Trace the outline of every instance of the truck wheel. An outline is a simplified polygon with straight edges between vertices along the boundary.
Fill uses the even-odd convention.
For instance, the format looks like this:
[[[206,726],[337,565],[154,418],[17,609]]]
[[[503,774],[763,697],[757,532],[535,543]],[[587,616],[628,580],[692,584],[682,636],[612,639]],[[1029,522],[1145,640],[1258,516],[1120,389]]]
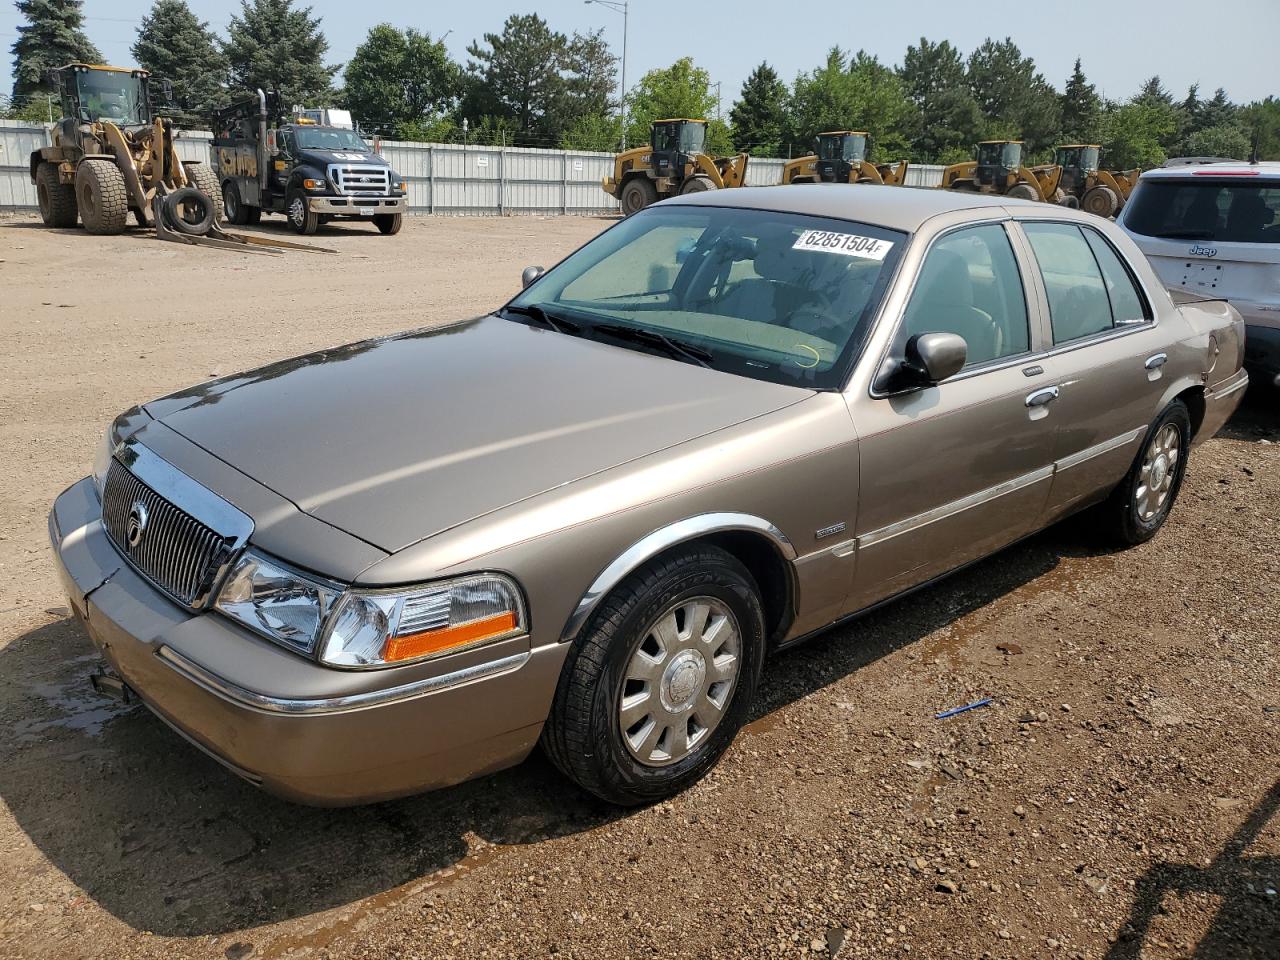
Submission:
[[[261,222],[262,210],[260,207],[246,207],[246,223],[249,225],[256,225]]]
[[[319,225],[319,216],[309,209],[306,195],[301,191],[296,190],[290,195],[286,213],[290,224],[297,233],[304,235],[314,235]]]
[[[765,639],[763,610],[755,580],[735,557],[712,545],[689,544],[644,565],[603,600],[569,652],[542,737],[544,748],[556,766],[583,788],[614,804],[633,805],[662,800],[692,785],[714,767],[749,714],[763,662]]]
[[[1008,190],[1007,197],[1030,200],[1039,200],[1040,196],[1036,188],[1026,183],[1019,183]]]
[[[620,206],[624,216],[629,216],[643,209],[654,202],[657,198],[656,188],[652,182],[644,177],[634,177],[625,183],[619,196]]]
[[[77,170],[75,188],[81,218],[85,229],[88,233],[98,235],[113,235],[122,233],[125,229],[128,213],[128,199],[124,176],[112,160],[88,159],[81,162]]]
[[[709,191],[717,189],[713,181],[704,176],[695,176],[686,180],[681,186],[679,193],[683,195]]]
[[[234,181],[229,180],[224,183],[222,188],[223,208],[226,220],[234,225],[244,225],[248,223],[248,208],[242,203],[238,187]]]
[[[76,226],[78,216],[75,185],[59,183],[57,164],[43,161],[37,169],[36,182],[39,208],[42,219],[46,226],[58,228],[70,228]]]
[[[1118,209],[1119,203],[1119,198],[1115,191],[1104,185],[1098,185],[1087,191],[1082,200],[1082,208],[1087,212],[1106,218],[1114,216]]]
[[[374,224],[383,235],[394,235],[401,231],[403,216],[400,212],[395,214],[380,214],[373,217]]]
[[[202,192],[210,199],[211,206],[215,223],[222,221],[224,217],[223,200],[216,174],[209,167],[202,163],[185,164],[184,170],[190,185]]]

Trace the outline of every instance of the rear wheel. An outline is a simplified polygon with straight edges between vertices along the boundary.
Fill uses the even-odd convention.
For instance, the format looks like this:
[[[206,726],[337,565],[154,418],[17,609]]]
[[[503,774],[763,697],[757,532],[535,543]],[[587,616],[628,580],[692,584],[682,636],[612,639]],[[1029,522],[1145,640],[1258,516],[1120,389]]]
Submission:
[[[395,235],[401,230],[403,218],[403,214],[398,213],[394,214],[378,214],[373,217],[374,224],[380,232],[385,235]]]
[[[581,787],[612,803],[634,805],[664,799],[692,785],[715,765],[748,715],[764,657],[764,618],[756,584],[746,569],[731,555],[715,547],[694,544],[683,547],[642,567],[604,600],[575,643],[563,670],[543,738],[544,747],[555,764]]]
[[[310,210],[306,195],[300,191],[296,190],[290,195],[286,212],[291,226],[298,233],[304,235],[314,235],[319,225],[319,215]]]
[[[1027,183],[1019,183],[1008,190],[1007,196],[1011,198],[1030,200],[1039,200],[1040,196],[1036,188]]]
[[[58,228],[68,228],[76,226],[78,216],[75,184],[61,184],[58,174],[58,167],[55,163],[42,162],[37,169],[36,180],[38,203],[42,220],[46,226]]]
[[[1191,431],[1188,407],[1180,400],[1175,400],[1165,409],[1148,430],[1140,450],[1128,474],[1107,500],[1097,508],[1097,528],[1106,540],[1122,546],[1138,545],[1151,539],[1165,522],[1179,493],[1185,473]]]
[[[248,208],[242,202],[238,186],[233,180],[227,180],[223,185],[222,189],[223,207],[226,220],[234,225],[244,225],[248,223]]]
[[[1106,185],[1098,185],[1087,191],[1084,195],[1081,206],[1086,211],[1101,217],[1109,218],[1115,215],[1119,206],[1119,198],[1116,192]]]
[[[120,234],[124,231],[129,210],[127,191],[123,175],[114,162],[102,159],[85,159],[77,169],[75,189],[80,215],[86,231],[91,234],[102,235]]]
[[[712,180],[704,176],[695,176],[686,180],[681,186],[680,191],[680,195],[685,195],[715,190],[716,186]]]
[[[656,187],[647,177],[633,177],[624,184],[619,197],[621,210],[624,216],[629,216],[643,209],[654,202],[657,197]]]
[[[184,170],[190,185],[206,195],[210,201],[215,223],[224,220],[223,199],[216,174],[206,165],[202,163],[192,163],[185,165]]]

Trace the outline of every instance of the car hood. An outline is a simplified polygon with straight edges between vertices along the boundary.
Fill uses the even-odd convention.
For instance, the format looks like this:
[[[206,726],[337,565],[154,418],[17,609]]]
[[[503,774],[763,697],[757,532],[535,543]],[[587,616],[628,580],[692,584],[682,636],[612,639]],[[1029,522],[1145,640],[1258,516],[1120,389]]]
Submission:
[[[338,347],[204,384],[145,405],[149,413],[173,430],[316,517],[385,550],[393,551],[502,507],[693,438],[772,411],[811,396],[808,389],[772,384],[489,316],[457,324]]]
[[[299,149],[299,159],[324,167],[329,164],[359,164],[379,166],[389,166],[388,162],[379,154],[362,151],[335,151],[313,148]]]

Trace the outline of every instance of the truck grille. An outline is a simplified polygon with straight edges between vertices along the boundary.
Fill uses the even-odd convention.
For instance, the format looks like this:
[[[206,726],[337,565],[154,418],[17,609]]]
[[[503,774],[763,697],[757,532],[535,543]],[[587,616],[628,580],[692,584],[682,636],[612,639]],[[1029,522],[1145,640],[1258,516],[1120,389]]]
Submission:
[[[328,169],[330,178],[340,194],[355,196],[385,196],[390,194],[390,169],[383,166],[370,166],[343,164],[332,164]]]
[[[103,526],[118,550],[140,572],[175,600],[194,609],[205,605],[219,576],[238,548],[237,537],[223,535],[185,511],[147,485],[118,460],[112,460],[103,491]]]

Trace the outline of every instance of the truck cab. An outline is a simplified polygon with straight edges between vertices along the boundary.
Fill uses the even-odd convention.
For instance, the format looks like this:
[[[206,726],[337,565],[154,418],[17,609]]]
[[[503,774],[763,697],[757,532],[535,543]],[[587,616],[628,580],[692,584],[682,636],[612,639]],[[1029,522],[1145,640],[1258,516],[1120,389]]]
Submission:
[[[260,92],[258,103],[234,105],[215,117],[214,155],[228,219],[235,223],[255,223],[263,212],[284,214],[297,233],[313,234],[319,225],[334,219],[369,219],[384,235],[399,232],[406,205],[407,182],[358,133],[345,110],[298,111],[287,118],[272,123],[269,99]]]
[[[855,168],[861,166],[862,161],[866,158],[867,146],[867,133],[860,131],[830,131],[818,134],[816,154],[817,159],[815,167],[817,177],[821,182],[838,183],[849,183]]]

